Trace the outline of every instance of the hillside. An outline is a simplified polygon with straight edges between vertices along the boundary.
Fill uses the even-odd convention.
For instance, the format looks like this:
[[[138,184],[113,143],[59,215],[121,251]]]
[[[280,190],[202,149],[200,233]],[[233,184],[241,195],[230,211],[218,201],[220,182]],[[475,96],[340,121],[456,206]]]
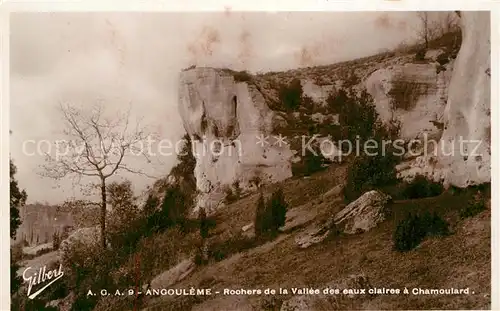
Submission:
[[[206,267],[199,267],[183,280],[173,285],[157,283],[156,288],[211,288],[222,292],[224,288],[234,289],[297,288],[323,288],[330,283],[337,284],[351,275],[364,274],[374,288],[470,288],[475,294],[458,296],[406,295],[361,295],[355,299],[302,299],[311,308],[280,309],[283,302],[292,298],[291,295],[269,297],[254,295],[215,295],[211,297],[166,297],[147,299],[147,310],[307,310],[386,309],[490,309],[490,213],[489,209],[472,218],[461,220],[458,216],[459,211],[465,208],[473,190],[455,194],[448,192],[436,197],[396,201],[390,206],[394,216],[372,231],[357,235],[335,237],[305,249],[300,249],[295,242],[296,238],[344,206],[342,198],[335,188],[343,178],[337,168],[315,174],[308,179],[292,179],[282,183],[286,196],[293,206],[287,215],[287,230],[275,240],[251,249],[235,253]],[[445,237],[428,239],[410,253],[399,253],[393,250],[392,237],[397,224],[408,212],[436,211],[449,221],[453,233]],[[257,195],[252,195],[232,204],[215,215],[217,225],[210,239],[229,244],[236,243],[231,237],[238,236],[243,226],[253,221]],[[263,190],[268,194],[279,184]],[[238,246],[227,245],[227,249]]]
[[[313,140],[313,147],[329,160],[335,159],[343,141],[354,142],[357,134],[363,136],[362,119],[369,123],[376,123],[365,116],[367,109],[352,111],[352,102],[363,103],[372,101],[379,120],[388,127],[399,127],[398,138],[420,143],[420,151],[407,161],[409,168],[400,170],[401,175],[411,179],[417,174],[423,174],[434,180],[463,186],[470,184],[486,182],[488,178],[485,168],[488,160],[486,154],[477,162],[468,160],[466,165],[471,167],[471,177],[453,177],[447,168],[456,164],[438,152],[430,155],[425,152],[428,139],[447,143],[457,139],[456,135],[465,130],[454,126],[463,127],[458,110],[451,117],[448,98],[454,77],[456,60],[464,58],[471,46],[470,34],[458,30],[444,35],[430,42],[426,50],[421,45],[407,46],[398,50],[356,60],[331,65],[252,75],[244,71],[238,72],[223,68],[191,67],[181,72],[179,87],[179,111],[187,132],[201,156],[197,158],[195,173],[199,194],[197,206],[210,210],[217,209],[222,202],[227,187],[232,188],[236,182],[241,189],[256,189],[253,181],[256,177],[266,183],[281,181],[290,177],[307,158],[304,141]],[[471,131],[470,135],[487,135],[487,128],[475,122],[481,129]],[[477,107],[481,119],[486,112],[482,107]],[[470,28],[474,31],[484,26],[478,24]],[[206,155],[206,150],[213,150],[212,155]],[[486,101],[481,100],[481,105],[487,105]],[[481,176],[473,176],[476,170]],[[467,105],[459,101],[456,105]],[[437,165],[427,164],[435,161]],[[469,40],[462,42],[463,37]]]
[[[45,211],[27,223],[47,231],[52,218],[60,217],[81,227],[62,242],[58,253],[30,259],[34,265],[65,266],[65,279],[36,299],[27,301],[20,298],[18,310],[151,310],[277,310],[281,311],[411,309],[486,309],[491,305],[491,246],[490,225],[491,217],[489,87],[489,21],[483,13],[464,12],[460,15],[460,27],[431,41],[427,47],[418,44],[360,59],[324,66],[257,74],[223,68],[188,67],[179,74],[178,108],[186,133],[177,164],[168,175],[156,181],[140,201],[133,197],[130,182],[118,185],[122,192],[108,193],[111,208],[106,220],[107,245],[101,247],[99,227],[94,227],[96,209],[66,209],[66,216]],[[449,143],[459,139],[476,139],[485,144],[476,150],[468,144],[465,153],[454,144],[452,154],[428,153],[434,143]],[[396,140],[406,144],[399,155],[394,154]],[[376,153],[368,154],[366,143],[376,143]],[[269,288],[277,290],[277,294],[255,293]],[[365,146],[364,150],[352,150],[353,143]],[[451,292],[425,294],[426,290]],[[324,288],[332,289],[332,293],[322,294]]]
[[[21,242],[25,240],[28,244],[32,246],[41,244],[51,242],[53,237],[54,232],[62,233],[65,227],[77,228],[90,226],[95,223],[97,212],[94,208],[71,208],[39,203],[30,204],[20,207],[20,217],[22,222],[16,233],[16,242]]]
[[[260,188],[267,199],[277,188],[282,188],[289,207],[285,223],[276,239],[259,241],[254,238],[252,232],[242,230],[254,220],[258,193],[244,195],[216,212],[211,218],[216,226],[209,229],[208,243],[210,251],[208,264],[198,265],[192,262],[198,234],[197,229],[178,236],[175,227],[152,237],[151,244],[142,244],[136,254],[118,270],[114,264],[110,276],[123,278],[120,289],[143,288],[142,295],[102,297],[92,310],[182,310],[317,310],[321,310],[468,309],[490,309],[490,288],[491,276],[490,231],[491,208],[489,198],[486,209],[466,218],[460,217],[468,207],[471,199],[479,188],[462,189],[452,188],[434,197],[397,200],[388,205],[391,216],[371,230],[363,233],[331,235],[322,241],[305,248],[299,246],[298,241],[344,208],[346,204],[341,190],[350,164],[333,164],[326,170],[303,177],[296,177]],[[397,225],[411,213],[423,214],[427,211],[435,211],[449,223],[450,231],[449,235],[426,238],[419,246],[408,252],[395,251],[393,238]],[[361,288],[414,289],[469,288],[473,295],[359,295],[352,299],[343,295],[317,296],[291,295],[291,288]],[[147,295],[143,284],[151,284],[150,289],[211,289],[213,293],[217,291],[247,289],[288,288],[288,295],[241,295],[184,296],[176,297]],[[54,263],[54,252],[29,261],[35,266]],[[70,310],[68,303],[74,298],[70,295],[53,301],[50,305],[58,305],[61,310]],[[99,279],[92,279],[88,286],[111,289],[100,286]],[[353,275],[362,275],[364,282],[349,281]],[[55,287],[50,295],[56,297],[58,291],[65,292],[64,287]],[[384,189],[396,197],[400,189]],[[84,304],[72,310],[85,310]],[[149,274],[149,265],[154,265],[153,273]]]

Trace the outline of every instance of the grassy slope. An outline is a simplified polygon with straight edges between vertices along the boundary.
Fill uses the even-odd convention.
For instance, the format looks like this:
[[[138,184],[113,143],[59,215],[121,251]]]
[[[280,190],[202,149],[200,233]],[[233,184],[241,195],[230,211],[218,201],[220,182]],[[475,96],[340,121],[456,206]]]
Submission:
[[[438,197],[394,202],[392,218],[368,233],[352,236],[343,236],[329,240],[305,250],[301,250],[296,247],[294,239],[300,229],[279,236],[276,240],[203,267],[199,267],[192,275],[174,287],[183,288],[209,286],[214,289],[233,288],[299,287],[306,286],[321,288],[322,284],[343,278],[350,274],[365,272],[374,287],[409,288],[417,287],[428,288],[471,288],[476,294],[469,296],[377,296],[372,299],[356,299],[338,307],[345,309],[478,309],[490,308],[490,210],[461,222],[458,217],[458,210],[466,205],[470,193],[454,194],[446,193]],[[315,174],[309,179],[292,179],[284,182],[285,193],[296,210],[302,210],[320,220],[342,208],[343,204],[339,196],[326,198],[321,195],[343,180],[340,171],[333,168],[328,171]],[[401,254],[392,250],[392,236],[395,225],[407,212],[434,210],[450,221],[453,234],[447,237],[426,239],[415,251]],[[251,306],[258,310],[262,308],[262,297],[220,296],[204,301],[186,297],[177,298],[175,303],[167,297],[154,298],[149,301],[152,310],[188,310],[193,306],[198,310],[245,310]],[[225,240],[253,220],[256,195],[251,195],[233,204],[217,215],[218,225],[213,231],[213,239]],[[318,306],[318,310],[332,310],[332,305]]]

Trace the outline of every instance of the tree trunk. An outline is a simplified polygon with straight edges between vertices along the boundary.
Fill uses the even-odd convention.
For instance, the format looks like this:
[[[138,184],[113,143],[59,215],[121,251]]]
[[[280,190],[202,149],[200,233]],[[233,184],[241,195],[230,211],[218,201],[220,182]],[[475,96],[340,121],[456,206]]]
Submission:
[[[203,264],[204,264],[208,263],[209,259],[209,254],[208,243],[205,238],[202,238],[202,246],[201,257]]]
[[[425,49],[427,50],[429,47],[429,37],[428,26],[426,22],[425,28],[426,26],[424,39],[425,41]]]
[[[101,244],[104,250],[106,247],[106,184],[104,178],[101,182],[101,201],[102,199],[101,206],[101,215],[100,219],[101,231]]]

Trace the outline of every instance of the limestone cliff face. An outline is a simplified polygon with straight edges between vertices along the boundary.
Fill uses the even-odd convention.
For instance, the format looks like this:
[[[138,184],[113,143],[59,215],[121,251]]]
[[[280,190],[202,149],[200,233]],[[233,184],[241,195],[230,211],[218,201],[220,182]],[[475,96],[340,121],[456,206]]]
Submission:
[[[453,43],[448,42],[427,52],[424,58],[417,60],[414,52],[389,52],[362,59],[326,66],[296,69],[291,71],[242,76],[229,70],[210,68],[191,68],[180,73],[179,96],[179,109],[186,131],[192,139],[196,161],[195,174],[199,196],[198,206],[216,208],[223,200],[228,189],[237,185],[241,190],[252,188],[259,182],[276,182],[292,176],[292,165],[299,160],[301,135],[311,135],[319,130],[324,135],[339,118],[327,102],[328,96],[347,83],[355,89],[366,88],[373,98],[382,121],[400,120],[402,139],[432,139],[438,147],[437,151],[429,150],[429,144],[420,151],[427,150],[427,155],[409,157],[398,169],[402,178],[411,178],[417,174],[423,174],[440,181],[461,187],[490,181],[490,111],[490,68],[489,13],[465,12],[461,16],[462,39],[455,33]],[[295,79],[301,80],[303,95],[310,99],[293,111],[285,110],[279,98],[279,88]],[[288,144],[278,144],[275,139],[278,133],[285,134]],[[469,140],[465,153],[460,151],[460,140]],[[269,137],[265,142],[259,141],[259,137]]]
[[[415,63],[409,63],[390,66],[376,71],[368,77],[365,83],[367,90],[374,98],[379,116],[385,121],[396,120],[401,122],[401,137],[407,139],[419,138],[425,133],[434,137],[441,135],[442,129],[435,125],[437,121],[442,120],[447,98],[448,88],[451,78],[453,62],[447,63],[443,70],[437,72],[437,63],[430,62],[421,64]]]
[[[192,139],[194,155],[196,159],[195,175],[198,189],[201,193],[198,206],[203,206],[209,209],[215,208],[224,197],[226,188],[231,187],[237,183],[239,188],[244,189],[254,187],[259,182],[275,182],[291,177],[291,152],[287,145],[279,145],[272,142],[261,144],[259,138],[271,135],[275,113],[268,108],[262,95],[254,85],[244,82],[237,82],[231,74],[223,70],[211,68],[195,68],[181,72],[179,90],[179,109],[186,130]]]
[[[488,12],[462,12],[460,20],[462,31],[462,44],[454,64],[451,78],[447,92],[447,100],[442,113],[438,113],[438,120],[442,124],[443,130],[439,141],[432,148],[428,148],[428,154],[417,158],[401,166],[401,177],[411,177],[417,174],[423,174],[450,185],[461,187],[490,182],[490,160],[491,156],[490,143],[490,61],[490,17]]]
[[[439,158],[439,164],[444,167],[446,181],[460,187],[487,182],[490,182],[490,160],[491,156],[490,143],[490,100],[491,85],[490,70],[490,12],[461,12],[461,23],[463,38],[463,42],[455,63],[455,67],[450,85],[447,104],[444,115],[445,127],[441,143],[450,147],[445,150],[453,151],[452,155],[442,154]],[[459,144],[460,140],[466,141],[462,152]]]

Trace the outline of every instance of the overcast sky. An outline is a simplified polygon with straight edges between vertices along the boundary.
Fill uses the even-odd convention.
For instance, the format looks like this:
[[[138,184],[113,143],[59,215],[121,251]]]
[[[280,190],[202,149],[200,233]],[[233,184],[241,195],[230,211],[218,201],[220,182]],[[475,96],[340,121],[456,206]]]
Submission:
[[[63,128],[60,118],[56,113],[56,107],[61,102],[89,105],[98,100],[104,100],[108,109],[117,110],[132,104],[133,117],[141,116],[148,125],[160,133],[161,138],[177,140],[184,132],[177,110],[177,79],[180,70],[192,64],[203,66],[228,67],[239,70],[260,71],[278,70],[331,63],[373,54],[385,48],[392,48],[403,40],[412,40],[416,23],[415,13],[352,12],[290,13],[257,13],[223,12],[212,13],[15,13],[11,15],[10,59],[11,73],[11,154],[18,168],[18,180],[28,194],[28,202],[41,201],[60,202],[73,195],[81,196],[68,182],[59,184],[38,176],[36,172],[44,161],[42,156],[24,154],[22,147],[24,140],[52,140]],[[150,169],[165,176],[176,160],[173,156],[159,159],[161,163]],[[137,192],[153,182],[150,178],[126,175],[132,180]]]

